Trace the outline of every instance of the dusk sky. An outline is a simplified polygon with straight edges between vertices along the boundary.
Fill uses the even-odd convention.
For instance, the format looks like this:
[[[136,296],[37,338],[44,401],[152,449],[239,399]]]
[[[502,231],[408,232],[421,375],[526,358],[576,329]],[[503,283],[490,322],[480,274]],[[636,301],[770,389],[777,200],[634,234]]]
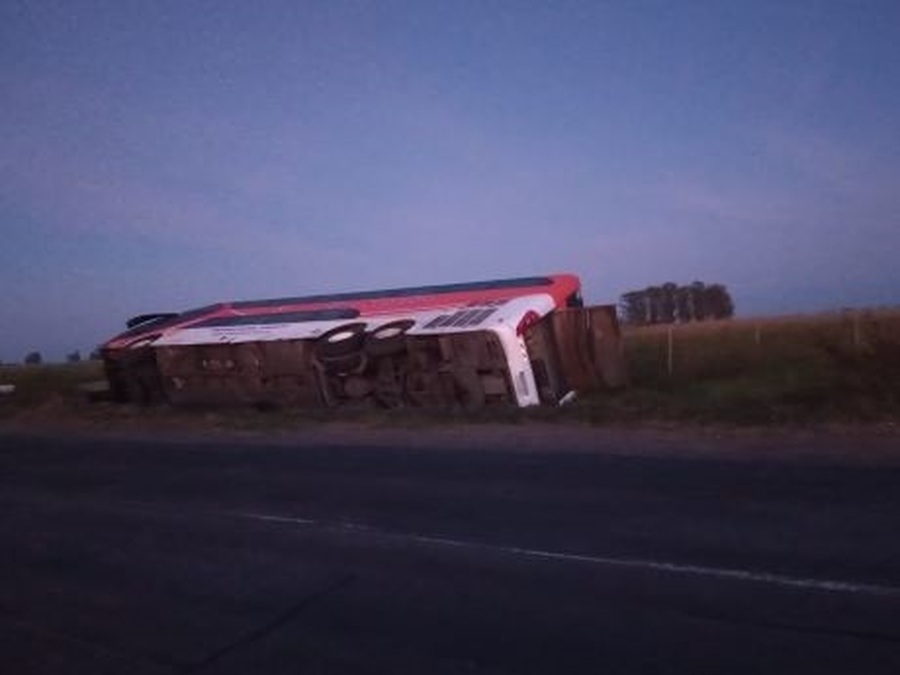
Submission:
[[[4,1],[0,18],[0,361],[19,361],[33,348],[54,360],[77,348],[86,353],[137,313],[184,309],[217,301],[485,279],[563,271],[580,274],[587,302],[614,302],[623,291],[672,280],[722,282],[731,290],[740,316],[900,303],[900,2],[702,1],[357,1]]]

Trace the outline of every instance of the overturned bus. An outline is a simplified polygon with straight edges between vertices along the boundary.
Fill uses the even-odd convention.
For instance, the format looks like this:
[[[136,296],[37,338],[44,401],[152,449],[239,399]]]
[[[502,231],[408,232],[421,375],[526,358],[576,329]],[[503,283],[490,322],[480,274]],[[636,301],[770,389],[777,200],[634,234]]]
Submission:
[[[166,401],[175,405],[338,406],[369,403],[386,407],[419,406],[460,406],[471,409],[493,404],[524,406],[561,403],[577,393],[603,386],[620,386],[626,379],[621,353],[619,328],[614,306],[583,307],[579,278],[568,273],[545,276],[349,293],[221,303],[179,313],[141,315],[129,320],[126,331],[102,344],[101,352],[111,393],[116,400],[142,404]]]

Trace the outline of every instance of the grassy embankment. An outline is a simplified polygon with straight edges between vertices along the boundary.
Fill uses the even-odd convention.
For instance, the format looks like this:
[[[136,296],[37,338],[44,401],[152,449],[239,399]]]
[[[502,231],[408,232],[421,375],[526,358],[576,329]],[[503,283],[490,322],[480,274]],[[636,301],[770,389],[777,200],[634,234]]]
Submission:
[[[86,402],[77,385],[103,377],[99,362],[60,365],[0,367],[0,383],[16,384],[16,395],[0,397],[0,417],[38,424],[76,418],[96,426],[128,423],[189,425],[199,419],[205,425],[230,429],[281,427],[325,421],[338,421],[380,425],[473,422],[515,423],[537,421],[601,424],[614,423],[678,422],[750,425],[900,421],[900,310],[738,320],[625,330],[624,346],[633,385],[620,391],[595,394],[563,409],[487,409],[478,412],[402,410],[390,411],[363,409],[340,411],[323,410],[259,412],[253,410],[205,411],[139,410],[130,406]]]
[[[11,384],[15,386],[15,394],[0,397],[0,415],[8,415],[18,411],[46,404],[53,401],[72,401],[81,397],[78,390],[80,385],[103,378],[102,364],[97,361],[84,361],[76,363],[33,365],[0,365],[0,384]]]
[[[593,398],[586,414],[597,421],[654,419],[745,424],[900,421],[900,310],[877,310],[816,315],[722,321],[672,326],[659,326],[625,330],[625,348],[633,384],[627,391]]]

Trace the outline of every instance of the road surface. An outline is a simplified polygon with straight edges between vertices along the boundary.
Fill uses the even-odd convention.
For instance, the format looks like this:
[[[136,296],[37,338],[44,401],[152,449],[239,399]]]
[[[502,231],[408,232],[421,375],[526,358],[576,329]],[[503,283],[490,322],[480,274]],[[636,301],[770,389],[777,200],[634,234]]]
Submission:
[[[0,652],[3,673],[268,673],[899,673],[900,658],[900,467],[656,456],[647,438],[640,456],[616,455],[615,434],[605,436],[600,452],[486,450],[473,441],[470,447],[390,447],[312,442],[216,442],[0,436]]]

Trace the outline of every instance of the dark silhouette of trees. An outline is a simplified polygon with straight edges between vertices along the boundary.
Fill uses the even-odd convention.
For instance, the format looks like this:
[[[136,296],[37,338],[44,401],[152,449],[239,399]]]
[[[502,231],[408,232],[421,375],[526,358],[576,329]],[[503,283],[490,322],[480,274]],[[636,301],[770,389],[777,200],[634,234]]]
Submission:
[[[621,311],[627,322],[636,325],[643,325],[647,323],[646,305],[643,292],[639,291],[631,291],[622,295],[620,301]]]
[[[692,320],[701,321],[709,318],[709,314],[706,299],[706,288],[704,283],[699,281],[695,281],[689,286],[693,311]]]
[[[623,294],[620,299],[620,312],[623,322],[634,325],[669,324],[671,323],[731,318],[734,314],[734,303],[725,285],[717,283],[709,284],[699,281],[695,281],[688,285],[681,286],[672,282],[668,282],[660,286],[650,286],[642,290],[630,291]]]
[[[81,361],[81,356],[80,351],[77,350],[67,355],[67,362],[72,363],[77,363]]]
[[[661,323],[661,307],[662,289],[658,286],[652,286],[645,289],[646,297],[648,323],[653,324]]]
[[[659,313],[659,323],[672,323],[676,321],[677,300],[676,302],[677,285],[671,282],[666,282],[660,289],[659,302],[660,306]]]
[[[676,321],[683,323],[693,320],[693,304],[692,304],[690,288],[683,286],[677,286],[675,292],[676,314]]]
[[[721,284],[713,284],[705,288],[705,296],[706,306],[709,313],[716,318],[731,318],[734,313],[734,304],[725,286]]]
[[[40,351],[33,351],[26,355],[24,362],[28,365],[40,365],[42,362],[42,357]]]

